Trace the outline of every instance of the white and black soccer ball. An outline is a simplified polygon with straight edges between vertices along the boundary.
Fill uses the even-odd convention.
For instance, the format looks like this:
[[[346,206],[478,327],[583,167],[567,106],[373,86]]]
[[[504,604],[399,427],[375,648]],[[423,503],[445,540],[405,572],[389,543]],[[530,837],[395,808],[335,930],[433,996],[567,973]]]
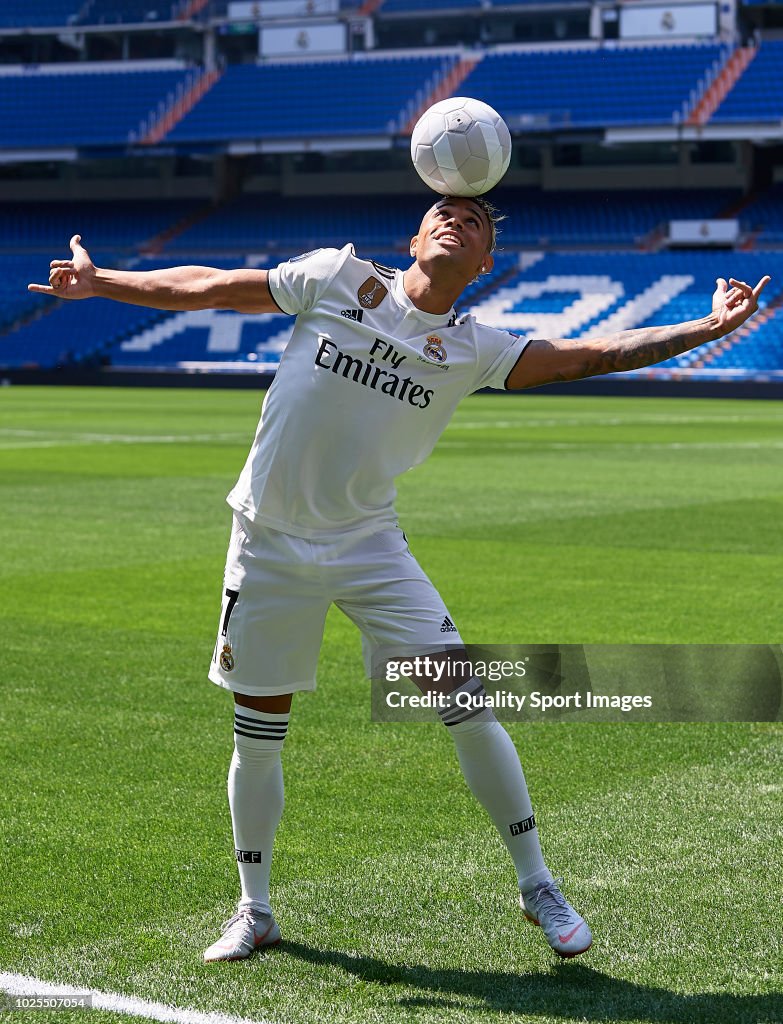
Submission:
[[[500,115],[491,107],[482,101],[465,97],[453,97],[434,104],[419,119],[413,131],[411,141],[411,153],[414,166],[422,179],[435,191],[445,195],[462,196],[475,196],[488,191],[500,181],[509,166],[511,151],[511,139],[509,129]]]

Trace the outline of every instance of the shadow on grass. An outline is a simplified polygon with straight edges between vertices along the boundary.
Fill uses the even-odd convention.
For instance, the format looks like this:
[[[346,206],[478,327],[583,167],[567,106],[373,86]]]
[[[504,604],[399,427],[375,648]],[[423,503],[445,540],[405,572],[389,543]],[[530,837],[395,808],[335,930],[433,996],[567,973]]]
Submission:
[[[478,970],[446,969],[399,965],[375,958],[316,948],[285,940],[279,948],[280,952],[307,962],[338,967],[364,982],[424,990],[421,996],[402,995],[395,1001],[398,1008],[411,1007],[524,1013],[531,1021],[540,1016],[571,1018],[587,1021],[637,1020],[663,1024],[778,1024],[783,1016],[780,996],[773,995],[748,996],[717,993],[678,994],[665,989],[613,978],[581,963],[557,961],[547,973],[516,974]]]

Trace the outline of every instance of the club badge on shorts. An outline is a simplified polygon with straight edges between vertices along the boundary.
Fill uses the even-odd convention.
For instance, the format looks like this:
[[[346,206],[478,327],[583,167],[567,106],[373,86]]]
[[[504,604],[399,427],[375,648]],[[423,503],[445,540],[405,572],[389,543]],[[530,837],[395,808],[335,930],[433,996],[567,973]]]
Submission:
[[[227,641],[223,646],[219,659],[221,669],[226,672],[231,671],[234,667],[235,664],[231,646]]]

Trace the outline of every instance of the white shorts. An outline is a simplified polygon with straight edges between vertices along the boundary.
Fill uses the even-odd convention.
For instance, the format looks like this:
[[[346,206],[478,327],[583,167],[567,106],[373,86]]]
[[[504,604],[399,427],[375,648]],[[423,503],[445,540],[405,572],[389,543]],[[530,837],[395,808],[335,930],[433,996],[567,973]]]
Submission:
[[[461,637],[436,589],[409,550],[404,534],[397,526],[357,537],[349,535],[327,540],[307,540],[249,522],[235,515],[225,570],[223,599],[217,641],[208,677],[215,683],[234,692],[257,696],[273,695],[315,689],[317,665],[327,611],[333,602],[361,629],[367,673],[377,648],[394,648],[403,654],[415,647],[423,653],[463,644]]]

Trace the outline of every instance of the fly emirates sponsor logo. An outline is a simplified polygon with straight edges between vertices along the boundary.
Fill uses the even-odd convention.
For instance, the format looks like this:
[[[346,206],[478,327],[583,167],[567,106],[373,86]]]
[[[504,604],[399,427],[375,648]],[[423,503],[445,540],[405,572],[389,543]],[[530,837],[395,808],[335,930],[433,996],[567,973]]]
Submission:
[[[364,386],[421,409],[428,408],[435,392],[413,382],[413,378],[396,373],[406,356],[396,351],[394,346],[381,339],[376,338],[371,347],[367,358],[358,358],[342,352],[332,340],[319,334],[319,345],[315,358],[315,365]]]

